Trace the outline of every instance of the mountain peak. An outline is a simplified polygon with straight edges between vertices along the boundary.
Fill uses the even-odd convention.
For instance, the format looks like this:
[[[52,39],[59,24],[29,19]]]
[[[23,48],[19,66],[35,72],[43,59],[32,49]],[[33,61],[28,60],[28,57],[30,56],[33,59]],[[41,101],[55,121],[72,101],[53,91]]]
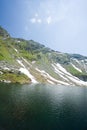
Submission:
[[[2,27],[0,25],[0,36],[5,37],[10,37],[9,33]]]

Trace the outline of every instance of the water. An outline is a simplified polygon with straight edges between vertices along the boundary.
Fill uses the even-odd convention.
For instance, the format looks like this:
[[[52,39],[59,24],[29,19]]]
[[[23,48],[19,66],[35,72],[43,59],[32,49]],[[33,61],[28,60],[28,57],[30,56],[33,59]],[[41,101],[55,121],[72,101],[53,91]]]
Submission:
[[[0,84],[0,130],[87,130],[87,88],[85,87],[59,86],[34,85],[30,85],[6,84]]]

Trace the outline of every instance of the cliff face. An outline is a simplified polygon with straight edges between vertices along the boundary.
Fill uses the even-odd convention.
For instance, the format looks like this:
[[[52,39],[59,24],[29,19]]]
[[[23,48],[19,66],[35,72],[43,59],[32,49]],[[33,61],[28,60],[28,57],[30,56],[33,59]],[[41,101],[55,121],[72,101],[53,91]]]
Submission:
[[[4,29],[0,26],[0,36],[5,37],[3,38],[10,37],[9,33]]]
[[[18,38],[12,38],[6,30],[1,27],[0,28],[0,81],[3,82],[11,82],[16,83],[14,82],[23,83],[44,83],[53,84],[72,85],[80,85],[87,86],[87,57],[77,54],[72,54],[57,52],[38,43],[32,40],[26,40]]]

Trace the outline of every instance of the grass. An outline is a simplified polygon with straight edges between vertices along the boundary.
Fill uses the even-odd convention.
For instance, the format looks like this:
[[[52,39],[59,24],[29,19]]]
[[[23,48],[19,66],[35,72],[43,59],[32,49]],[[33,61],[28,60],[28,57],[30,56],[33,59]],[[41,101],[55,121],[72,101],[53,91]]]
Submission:
[[[3,37],[0,37],[0,61],[6,61],[12,65],[17,67],[19,65],[16,60],[17,59],[22,59],[22,57],[23,57],[29,61],[29,62],[36,61],[35,66],[33,65],[32,69],[30,70],[32,75],[33,74],[36,77],[38,81],[45,82],[46,82],[43,76],[41,76],[36,70],[35,72],[35,67],[37,67],[37,65],[40,70],[43,70],[50,74],[53,77],[61,80],[60,76],[57,76],[59,75],[55,73],[53,67],[50,65],[54,62],[57,63],[57,62],[65,66],[66,66],[67,71],[71,73],[73,75],[78,77],[83,76],[87,76],[87,74],[84,72],[82,72],[82,73],[77,70],[72,66],[69,64],[70,60],[70,58],[68,54],[56,53],[58,52],[51,51],[47,48],[42,45],[35,42],[31,40],[32,41],[28,41],[20,39],[18,43],[18,39],[11,38],[3,39]],[[30,82],[30,81],[28,77],[22,74],[20,74],[7,72],[2,75],[0,75],[0,80],[9,80],[15,83],[15,82],[22,83],[26,82]],[[17,53],[15,50],[16,48],[18,51]]]
[[[86,76],[87,76],[87,73],[83,72],[80,72],[73,67],[69,65],[68,64],[67,69],[72,75],[73,75],[77,77]]]
[[[26,83],[30,83],[30,80],[26,75],[22,74],[18,74],[7,72],[5,74],[4,72],[1,76],[0,74],[0,80],[4,80],[11,81],[13,83],[20,83],[21,84]]]
[[[5,42],[6,41],[2,41],[0,38],[0,60],[8,60],[6,61],[12,60],[12,56],[11,58],[12,52],[10,55],[9,50],[10,48],[8,46]]]

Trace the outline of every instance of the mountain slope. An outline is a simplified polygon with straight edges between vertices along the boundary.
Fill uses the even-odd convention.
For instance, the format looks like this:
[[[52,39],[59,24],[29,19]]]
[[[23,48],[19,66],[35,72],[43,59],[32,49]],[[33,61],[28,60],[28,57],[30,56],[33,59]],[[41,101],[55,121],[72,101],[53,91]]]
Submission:
[[[49,48],[45,47],[45,46],[38,43],[32,40],[26,40],[18,38],[11,38],[7,31],[3,31],[5,30],[2,28],[0,30],[0,81],[3,82],[12,82],[17,83],[15,82],[22,83],[46,83],[53,84],[72,85],[80,85],[87,86],[87,57],[77,54],[68,54],[54,51]]]

